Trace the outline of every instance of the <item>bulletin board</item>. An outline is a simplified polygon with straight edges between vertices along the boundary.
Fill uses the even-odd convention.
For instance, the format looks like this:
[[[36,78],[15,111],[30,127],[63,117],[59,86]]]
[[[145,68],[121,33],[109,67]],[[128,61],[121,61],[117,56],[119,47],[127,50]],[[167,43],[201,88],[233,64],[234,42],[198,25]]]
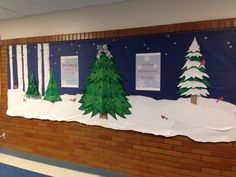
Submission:
[[[172,33],[157,35],[139,36],[84,40],[62,42],[42,43],[23,45],[12,45],[8,47],[8,107],[7,114],[11,116],[22,116],[26,118],[34,118],[57,121],[76,121],[90,125],[97,125],[120,130],[131,130],[165,136],[185,135],[195,140],[205,142],[234,141],[236,138],[235,134],[236,118],[236,84],[235,80],[236,76],[236,43],[235,39],[236,29],[226,29],[222,30],[213,30],[197,32]],[[79,109],[81,105],[79,101],[84,92],[92,66],[97,61],[98,45],[107,44],[112,60],[121,79],[121,84],[126,94],[130,104],[130,113],[123,118],[118,116],[114,120],[111,115],[107,121],[96,116],[92,117]],[[198,105],[191,104],[189,95],[179,94],[181,77],[188,56],[197,51],[202,58],[199,65],[204,68],[207,75],[207,94],[198,95]],[[31,80],[30,76],[34,77],[41,99],[29,99],[26,95]],[[57,86],[50,89],[57,89],[59,102],[44,100],[50,81]],[[32,107],[37,110],[32,112]]]

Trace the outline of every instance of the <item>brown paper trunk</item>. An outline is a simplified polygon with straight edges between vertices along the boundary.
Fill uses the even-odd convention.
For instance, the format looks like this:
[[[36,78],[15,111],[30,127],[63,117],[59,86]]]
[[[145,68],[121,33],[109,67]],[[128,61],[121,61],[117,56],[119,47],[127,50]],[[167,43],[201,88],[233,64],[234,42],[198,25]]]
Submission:
[[[191,95],[191,103],[193,104],[197,104],[197,95]]]
[[[100,115],[100,118],[103,119],[108,119],[108,114],[107,113],[103,115]]]

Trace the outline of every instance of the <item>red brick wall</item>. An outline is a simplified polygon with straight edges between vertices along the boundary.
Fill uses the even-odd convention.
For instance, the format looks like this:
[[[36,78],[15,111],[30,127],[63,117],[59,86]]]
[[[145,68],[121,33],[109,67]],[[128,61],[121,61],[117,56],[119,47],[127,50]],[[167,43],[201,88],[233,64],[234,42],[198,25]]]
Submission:
[[[236,177],[236,143],[200,143],[192,141],[186,137],[180,136],[169,138],[130,131],[120,131],[94,126],[90,126],[72,122],[67,122],[45,121],[33,119],[26,119],[18,117],[10,117],[6,116],[7,102],[7,71],[6,46],[10,44],[15,44],[56,41],[75,40],[110,37],[150,34],[157,34],[171,32],[189,31],[198,30],[236,27],[236,19],[226,19],[224,20],[217,20],[201,22],[195,22],[162,26],[121,30],[87,33],[52,36],[38,37],[8,40],[0,41],[1,49],[1,70],[0,89],[1,93],[0,100],[0,132],[7,132],[7,136],[6,140],[0,139],[0,146],[15,150],[49,157],[61,160],[78,163],[90,166],[114,171],[133,176],[148,177],[154,176],[159,177]]]

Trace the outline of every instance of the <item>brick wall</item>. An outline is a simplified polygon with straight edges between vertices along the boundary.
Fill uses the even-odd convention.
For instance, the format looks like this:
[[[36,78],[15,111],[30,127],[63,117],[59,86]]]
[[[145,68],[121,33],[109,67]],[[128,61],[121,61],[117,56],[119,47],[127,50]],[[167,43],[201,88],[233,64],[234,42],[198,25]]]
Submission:
[[[218,177],[222,176],[227,177],[236,177],[236,143],[201,143],[195,142],[186,137],[180,136],[169,138],[130,131],[119,131],[96,126],[89,126],[74,122],[67,122],[45,121],[33,119],[26,119],[18,117],[10,117],[6,116],[7,102],[7,71],[6,48],[7,44],[16,44],[42,42],[91,39],[89,38],[96,38],[151,34],[209,29],[236,27],[236,19],[226,19],[224,20],[218,20],[202,22],[196,22],[145,28],[88,33],[28,38],[0,41],[1,47],[1,65],[0,72],[1,76],[0,83],[1,85],[0,90],[1,94],[0,99],[0,132],[7,132],[7,138],[4,140],[0,139],[0,146],[11,149],[66,161],[78,163],[90,166],[114,171],[133,176],[148,177]]]

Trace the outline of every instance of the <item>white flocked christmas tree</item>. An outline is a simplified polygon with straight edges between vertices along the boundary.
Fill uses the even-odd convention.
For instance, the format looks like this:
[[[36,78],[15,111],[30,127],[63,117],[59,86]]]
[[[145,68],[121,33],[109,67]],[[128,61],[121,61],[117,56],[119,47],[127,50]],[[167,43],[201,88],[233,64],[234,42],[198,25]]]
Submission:
[[[195,37],[194,37],[193,41],[189,48],[185,57],[186,61],[185,65],[182,68],[182,74],[180,77],[180,82],[178,85],[179,89],[178,93],[182,96],[191,96],[191,103],[196,104],[197,104],[197,97],[200,96],[208,96],[209,94],[208,90],[207,90],[209,86],[208,80],[209,76],[206,72],[205,63],[206,63],[201,53],[200,52],[200,48]]]

